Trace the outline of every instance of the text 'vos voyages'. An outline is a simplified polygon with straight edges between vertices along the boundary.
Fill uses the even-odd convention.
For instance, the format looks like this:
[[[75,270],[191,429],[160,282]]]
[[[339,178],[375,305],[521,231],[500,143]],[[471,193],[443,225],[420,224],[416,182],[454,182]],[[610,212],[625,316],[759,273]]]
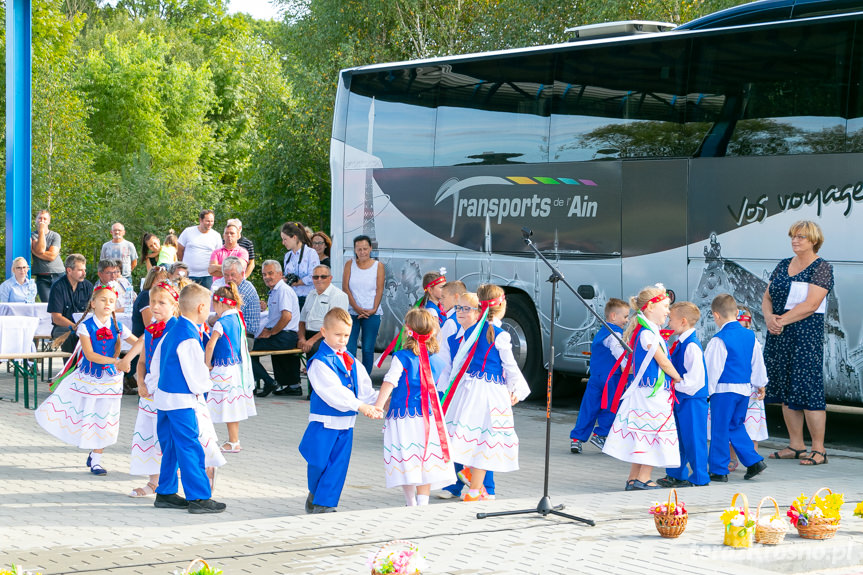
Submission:
[[[817,215],[821,216],[823,208],[831,204],[846,205],[842,215],[847,217],[851,212],[854,204],[863,201],[863,180],[856,183],[841,186],[832,185],[822,189],[817,187],[814,191],[800,192],[788,194],[778,194],[776,197],[779,213],[795,210],[814,205],[817,207]],[[738,209],[728,206],[726,207],[738,226],[745,224],[763,221],[769,214],[769,197],[766,193],[754,200],[744,197]]]

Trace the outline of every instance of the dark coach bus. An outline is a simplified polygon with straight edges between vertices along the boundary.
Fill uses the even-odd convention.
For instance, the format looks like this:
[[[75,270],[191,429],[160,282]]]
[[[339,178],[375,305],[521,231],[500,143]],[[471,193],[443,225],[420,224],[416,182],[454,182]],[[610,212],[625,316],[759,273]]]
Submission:
[[[729,292],[753,311],[760,337],[765,331],[760,303],[770,272],[781,258],[792,256],[787,231],[791,223],[803,218],[819,221],[827,237],[820,254],[834,264],[836,287],[828,299],[824,369],[829,402],[861,404],[863,306],[856,302],[863,290],[863,149],[863,10],[793,18],[790,12],[779,21],[722,27],[725,21],[694,23],[669,32],[354,68],[340,73],[331,146],[333,232],[339,251],[332,258],[338,275],[356,234],[370,234],[387,269],[381,344],[392,336],[409,306],[421,294],[421,274],[443,266],[471,288],[488,281],[506,289],[509,309],[505,327],[513,334],[516,355],[532,385],[540,385],[550,319],[548,271],[523,245],[520,227],[532,227],[535,241],[600,312],[609,297],[626,297],[658,281],[705,310],[716,293]],[[597,325],[570,293],[560,292],[555,367],[574,373],[587,372],[589,345]],[[715,328],[704,322],[699,333],[708,338]]]

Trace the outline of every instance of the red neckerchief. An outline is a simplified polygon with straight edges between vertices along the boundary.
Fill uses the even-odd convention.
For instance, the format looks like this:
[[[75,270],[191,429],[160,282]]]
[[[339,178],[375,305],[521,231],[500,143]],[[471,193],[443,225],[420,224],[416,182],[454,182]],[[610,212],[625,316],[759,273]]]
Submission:
[[[444,426],[443,413],[438,399],[434,380],[431,370],[427,344],[432,334],[417,334],[408,328],[407,333],[419,343],[420,379],[421,388],[420,397],[425,433],[425,448],[423,457],[424,461],[428,452],[430,432],[430,422],[429,405],[434,413],[435,422],[444,460],[447,463],[450,459],[446,430]]]
[[[350,373],[352,369],[354,361],[350,354],[344,351],[336,351],[336,355],[341,359],[348,373]]]
[[[97,330],[96,335],[97,340],[107,340],[113,338],[113,334],[110,329],[106,327],[102,327]]]
[[[159,321],[161,322],[152,323],[145,327],[146,331],[150,333],[153,339],[159,338],[163,333],[166,326],[166,321]]]

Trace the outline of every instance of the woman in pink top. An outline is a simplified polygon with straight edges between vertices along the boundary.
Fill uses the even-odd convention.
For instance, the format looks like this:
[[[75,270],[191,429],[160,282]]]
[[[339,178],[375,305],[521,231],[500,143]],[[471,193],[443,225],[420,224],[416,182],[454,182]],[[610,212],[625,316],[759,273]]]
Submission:
[[[235,225],[227,225],[224,231],[223,237],[224,243],[223,247],[213,251],[208,268],[208,273],[214,278],[222,278],[222,263],[226,257],[233,256],[242,259],[245,265],[248,265],[249,255],[246,249],[238,245],[238,241],[240,236],[239,231]]]

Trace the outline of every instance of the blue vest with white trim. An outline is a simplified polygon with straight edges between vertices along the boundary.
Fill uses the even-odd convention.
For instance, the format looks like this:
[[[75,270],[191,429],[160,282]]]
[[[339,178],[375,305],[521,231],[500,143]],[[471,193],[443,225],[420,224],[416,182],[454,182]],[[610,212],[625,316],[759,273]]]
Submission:
[[[116,345],[116,339],[120,335],[115,327],[115,320],[111,318],[108,325],[112,335],[110,339],[99,340],[96,335],[99,328],[95,322],[95,318],[91,317],[82,322],[88,331],[92,348],[95,353],[109,357],[113,357]],[[104,364],[94,363],[87,359],[82,352],[78,370],[83,373],[100,379],[103,375],[110,376],[115,376],[117,372],[113,364]]]
[[[160,375],[157,389],[171,393],[182,393],[191,394],[179,361],[178,348],[180,344],[187,340],[194,340],[198,345],[202,344],[199,328],[186,318],[180,318],[169,332],[163,336],[160,355]]]
[[[685,340],[679,341],[670,357],[673,366],[682,377],[687,371],[684,365],[685,353],[688,346],[693,345],[697,346],[702,352],[702,363],[704,367],[705,378],[707,373],[706,366],[703,355],[703,349],[698,339],[695,330]],[[678,392],[687,397],[700,398],[708,398],[708,387],[705,380],[705,385],[692,395],[686,394],[682,392]]]
[[[727,323],[714,335],[725,343],[727,354],[723,371],[719,378],[718,383],[750,385],[752,372],[751,364],[756,338],[754,332],[744,327],[736,320]]]
[[[403,370],[400,376],[397,387],[393,389],[390,401],[390,406],[387,414],[387,418],[402,418],[408,416],[421,416],[422,412],[420,368],[420,358],[409,350],[401,350],[393,354],[401,363]],[[445,359],[438,354],[429,355],[429,360],[433,381],[431,382],[432,387],[446,364]]]
[[[646,331],[654,334],[655,337],[661,340],[661,336],[642,326],[634,345],[633,356],[633,364],[631,369],[632,377],[638,374],[649,350],[645,350],[640,341],[643,332]],[[634,382],[635,385],[641,387],[653,387],[659,377],[660,369],[655,357],[651,357],[642,377],[640,381]],[[666,376],[663,388],[669,391],[671,383],[671,378]],[[661,341],[658,347],[664,351],[668,351],[664,341]]]
[[[348,352],[344,352],[354,360],[351,371],[348,372],[342,360],[326,342],[322,342],[317,353],[312,358],[311,362],[319,361],[331,369],[338,377],[342,385],[351,391],[354,396],[358,396],[358,371],[356,359]],[[310,412],[317,415],[336,416],[349,416],[356,415],[358,411],[339,411],[329,405],[312,388],[310,399]]]
[[[177,319],[176,317],[171,317],[166,323],[163,333],[159,337],[154,339],[151,333],[145,330],[144,336],[145,340],[145,347],[144,351],[145,355],[145,361],[146,373],[149,374],[151,370],[151,363],[154,352],[159,343],[176,323]]]
[[[502,363],[500,355],[493,342],[488,342],[487,331],[489,322],[486,322],[482,332],[479,336],[474,354],[468,367],[466,373],[475,378],[480,378],[500,384],[504,383]],[[480,324],[478,323],[466,330],[464,336],[465,340],[469,339],[473,331]],[[503,332],[502,328],[492,325],[495,340]]]
[[[228,366],[242,363],[242,358],[240,350],[241,338],[244,337],[240,318],[238,313],[234,313],[223,316],[218,320],[224,330],[221,337],[217,340],[213,351],[212,366]]]
[[[588,386],[592,384],[597,386],[604,385],[617,360],[612,353],[610,348],[604,345],[604,341],[612,334],[605,326],[602,326],[594,338],[591,345],[590,368],[590,374]],[[614,389],[617,387],[620,376],[620,372],[618,369],[609,381],[609,385]],[[623,328],[613,324],[609,324],[613,331],[620,335],[623,333]]]

